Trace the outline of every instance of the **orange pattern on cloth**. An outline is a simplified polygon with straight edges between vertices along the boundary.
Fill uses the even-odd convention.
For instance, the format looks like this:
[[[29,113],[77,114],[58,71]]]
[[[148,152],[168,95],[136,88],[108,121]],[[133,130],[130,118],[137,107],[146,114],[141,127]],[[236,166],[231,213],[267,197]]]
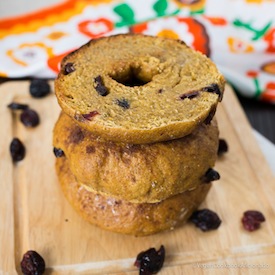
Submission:
[[[70,19],[73,15],[81,14],[87,5],[100,5],[105,2],[106,3],[114,2],[114,0],[68,0],[63,3],[58,4],[38,11],[33,13],[26,14],[19,16],[13,18],[0,20],[0,38],[1,38],[7,35],[24,33],[26,30],[34,32],[40,28],[44,26],[51,26],[59,22],[65,21]]]

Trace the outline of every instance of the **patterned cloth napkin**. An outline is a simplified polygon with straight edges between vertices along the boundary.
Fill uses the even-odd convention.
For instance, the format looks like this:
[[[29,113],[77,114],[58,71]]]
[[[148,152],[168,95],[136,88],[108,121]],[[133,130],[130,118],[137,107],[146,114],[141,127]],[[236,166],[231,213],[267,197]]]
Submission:
[[[275,103],[275,0],[269,0],[137,0],[67,0],[53,6],[24,15],[11,18],[0,19],[0,76],[9,78],[32,77],[54,78],[58,72],[60,61],[64,56],[90,40],[98,37],[127,32],[148,34],[184,40],[190,46],[210,57],[217,65],[228,81],[244,96]]]

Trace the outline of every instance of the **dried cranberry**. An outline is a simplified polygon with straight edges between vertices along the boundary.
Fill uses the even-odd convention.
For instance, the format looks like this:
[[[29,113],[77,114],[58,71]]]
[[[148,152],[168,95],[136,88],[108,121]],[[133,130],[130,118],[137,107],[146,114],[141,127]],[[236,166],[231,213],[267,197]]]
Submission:
[[[162,89],[162,88],[158,90],[159,95],[160,94],[163,93],[164,89]]]
[[[49,94],[51,90],[48,81],[45,79],[35,79],[31,80],[30,88],[29,90],[32,97],[36,98],[40,98],[44,97]]]
[[[95,78],[94,80],[96,85],[95,88],[99,95],[104,96],[108,95],[109,91],[108,93],[108,90],[104,84],[101,76],[100,75],[96,77]]]
[[[181,100],[184,100],[185,98],[192,99],[198,96],[199,94],[199,92],[197,91],[194,91],[184,94],[183,93],[180,97]]]
[[[26,104],[24,104],[13,102],[8,105],[6,106],[12,110],[23,110],[28,109],[28,105]]]
[[[226,141],[227,140],[221,139],[219,139],[218,154],[219,155],[221,155],[227,152],[228,152],[228,145]]]
[[[26,109],[21,113],[20,118],[21,122],[27,127],[34,127],[38,125],[40,121],[37,112],[31,109]]]
[[[44,273],[45,271],[45,261],[36,251],[30,250],[23,255],[23,258],[21,262],[21,269],[23,274],[26,275],[40,275]]]
[[[215,170],[211,168],[209,168],[205,174],[204,177],[204,179],[203,179],[205,183],[208,183],[212,181],[215,181],[220,179],[220,174]]]
[[[214,93],[218,95],[218,100],[221,101],[222,101],[223,95],[223,94],[220,90],[218,85],[216,84],[211,84],[211,85],[204,88],[203,91],[211,93]]]
[[[88,120],[92,120],[93,117],[99,114],[97,111],[91,111],[90,113],[81,115],[84,116],[82,117]]]
[[[204,124],[209,125],[214,117],[216,112],[216,106],[213,106],[210,111],[208,115],[204,121]]]
[[[63,150],[59,148],[54,147],[53,151],[55,156],[58,158],[63,157],[65,155]]]
[[[245,212],[244,213],[242,219],[242,223],[244,227],[246,230],[251,232],[256,230],[260,228],[261,223],[265,221],[265,217],[264,216],[261,212],[254,210],[249,210]]]
[[[75,71],[75,68],[73,63],[69,62],[70,63],[65,64],[64,71],[64,75],[67,75]]]
[[[134,264],[140,270],[140,274],[146,275],[155,274],[162,268],[164,262],[165,256],[165,249],[163,245],[162,244],[160,248],[157,252],[155,248],[150,248],[147,250],[139,253]]]
[[[13,161],[17,162],[18,161],[22,161],[20,160],[24,159],[26,151],[24,144],[17,138],[13,138],[13,139],[10,145],[10,151]]]
[[[124,109],[129,109],[130,107],[130,103],[124,98],[120,99],[118,99],[116,100],[116,104],[123,108]]]
[[[203,231],[207,231],[216,229],[220,226],[221,222],[221,221],[218,215],[214,212],[208,209],[201,209],[203,210],[198,210],[193,213],[190,218],[190,221]]]

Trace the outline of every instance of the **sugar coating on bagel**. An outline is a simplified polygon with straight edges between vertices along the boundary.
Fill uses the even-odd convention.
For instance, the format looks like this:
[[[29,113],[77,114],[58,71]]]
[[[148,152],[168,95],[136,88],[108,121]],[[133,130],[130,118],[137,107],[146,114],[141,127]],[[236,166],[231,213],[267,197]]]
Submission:
[[[222,99],[224,88],[225,80],[213,62],[204,55],[190,48],[182,41],[139,34],[121,34],[92,40],[67,56],[62,60],[60,72],[55,82],[55,91],[58,102],[64,112],[72,118],[82,127],[99,136],[117,142],[126,142],[134,144],[150,143],[180,138],[192,132],[196,127],[204,122],[209,123],[215,112],[218,102]]]
[[[212,184],[197,183],[198,187],[191,191],[187,191],[181,194],[178,194],[158,203],[149,204],[147,203],[133,203],[123,200],[113,198],[109,196],[105,196],[98,193],[91,192],[78,183],[76,179],[70,170],[67,159],[64,157],[56,159],[56,169],[59,182],[64,194],[74,209],[87,221],[92,224],[111,231],[125,234],[129,234],[137,236],[144,236],[160,232],[166,230],[171,230],[184,224],[192,213],[202,202],[205,198]]]
[[[68,116],[62,112],[55,125],[53,133],[53,144],[55,148],[61,149],[66,157],[71,170],[76,177],[78,182],[85,186],[89,191],[136,203],[155,203],[163,200],[171,196],[196,188],[201,182],[208,169],[214,166],[217,158],[219,132],[215,117],[209,125],[202,124],[194,131],[189,135],[179,139],[163,142],[148,144],[135,144],[121,143],[104,140],[83,129]]]

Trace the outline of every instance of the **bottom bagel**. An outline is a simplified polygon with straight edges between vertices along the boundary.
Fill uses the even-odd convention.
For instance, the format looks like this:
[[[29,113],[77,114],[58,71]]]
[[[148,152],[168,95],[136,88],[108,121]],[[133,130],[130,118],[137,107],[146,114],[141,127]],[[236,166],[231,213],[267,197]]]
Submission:
[[[158,203],[133,203],[123,200],[119,200],[106,196],[91,192],[77,182],[74,176],[70,170],[68,162],[64,156],[56,159],[56,168],[59,181],[64,194],[67,199],[73,207],[83,218],[89,222],[106,230],[125,234],[129,234],[137,236],[143,236],[152,234],[167,230],[173,229],[185,223],[194,210],[198,207],[205,198],[212,184],[207,184],[203,183],[199,184],[197,188],[168,198]]]

